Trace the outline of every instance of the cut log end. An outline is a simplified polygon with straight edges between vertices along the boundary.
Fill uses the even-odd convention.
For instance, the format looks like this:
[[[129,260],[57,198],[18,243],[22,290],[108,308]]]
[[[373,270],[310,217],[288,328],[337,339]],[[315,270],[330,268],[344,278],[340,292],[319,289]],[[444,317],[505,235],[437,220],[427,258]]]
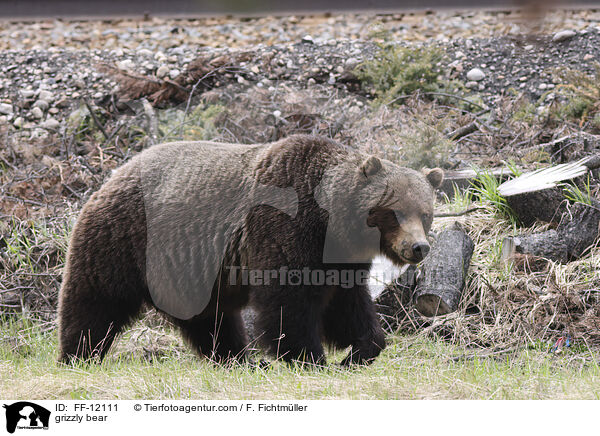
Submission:
[[[455,309],[452,308],[447,304],[444,301],[440,296],[431,294],[424,294],[417,297],[415,301],[415,306],[418,311],[423,315],[429,317],[440,316],[445,315],[454,311]]]

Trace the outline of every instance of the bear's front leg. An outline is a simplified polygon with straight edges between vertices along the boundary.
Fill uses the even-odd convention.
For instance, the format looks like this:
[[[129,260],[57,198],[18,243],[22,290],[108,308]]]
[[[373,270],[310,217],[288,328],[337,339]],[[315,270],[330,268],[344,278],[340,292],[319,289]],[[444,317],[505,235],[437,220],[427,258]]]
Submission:
[[[324,334],[326,341],[339,348],[352,347],[347,357],[342,360],[341,364],[346,366],[352,364],[371,364],[385,347],[385,334],[379,322],[373,302],[366,286],[355,286],[349,289],[338,288],[324,311],[323,320]]]
[[[321,322],[322,304],[318,298],[311,298],[308,291],[301,286],[289,286],[266,292],[259,290],[255,291],[255,309],[258,313],[257,323],[259,334],[259,340],[270,354],[287,362],[299,361],[303,363],[321,365],[325,364],[324,350],[321,341]]]

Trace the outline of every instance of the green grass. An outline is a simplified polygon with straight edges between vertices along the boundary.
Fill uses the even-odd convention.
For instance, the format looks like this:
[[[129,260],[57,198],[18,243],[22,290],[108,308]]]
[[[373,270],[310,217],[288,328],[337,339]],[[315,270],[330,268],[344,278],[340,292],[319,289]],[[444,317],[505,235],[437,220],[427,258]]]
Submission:
[[[215,366],[189,353],[174,336],[172,346],[165,347],[159,356],[150,359],[145,357],[147,349],[135,328],[124,335],[102,364],[63,366],[56,363],[57,344],[55,331],[43,332],[38,325],[19,321],[2,323],[0,353],[0,391],[5,398],[52,399],[316,399],[530,399],[560,398],[598,399],[600,391],[600,371],[596,357],[584,348],[575,353],[569,350],[559,355],[550,354],[542,343],[510,354],[476,358],[473,351],[416,336],[394,336],[388,338],[389,345],[373,365],[349,370],[332,363],[320,370],[303,369],[276,362],[268,369],[253,369],[243,366],[227,369]],[[167,329],[153,331],[160,336],[174,333]],[[344,354],[338,352],[329,358],[335,362],[339,361]],[[131,348],[123,352],[125,345]]]
[[[589,173],[587,179],[582,188],[581,188],[573,183],[566,183],[562,186],[565,198],[572,202],[585,204],[592,205],[592,198]]]
[[[507,202],[506,198],[499,194],[498,189],[501,183],[499,179],[488,171],[480,170],[472,184],[470,189],[477,200],[483,204],[488,204],[492,206],[496,212],[497,216],[501,218],[509,219],[513,226],[518,225],[518,218]]]

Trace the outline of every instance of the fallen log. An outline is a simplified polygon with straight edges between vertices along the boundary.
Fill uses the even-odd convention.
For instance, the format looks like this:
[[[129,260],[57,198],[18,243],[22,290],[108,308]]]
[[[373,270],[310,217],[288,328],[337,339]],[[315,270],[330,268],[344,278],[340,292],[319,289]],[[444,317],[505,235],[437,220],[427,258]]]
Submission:
[[[456,223],[454,226],[441,232],[434,243],[431,251],[422,264],[414,293],[415,306],[420,313],[428,317],[447,314],[457,310],[466,280],[467,274],[474,248],[474,242]]]
[[[558,223],[566,210],[567,201],[559,184],[569,180],[574,180],[584,175],[597,164],[598,156],[581,159],[575,162],[557,165],[549,168],[542,169],[527,173],[501,184],[498,189],[498,193],[506,199],[508,204],[524,226],[531,226],[537,220]]]
[[[513,259],[518,255],[523,255],[534,261],[541,258],[564,263],[579,258],[585,254],[591,246],[595,245],[598,240],[600,229],[600,202],[591,198],[591,204],[576,203],[568,208],[563,214],[558,227],[554,230],[506,238],[503,240],[502,257],[506,261]]]

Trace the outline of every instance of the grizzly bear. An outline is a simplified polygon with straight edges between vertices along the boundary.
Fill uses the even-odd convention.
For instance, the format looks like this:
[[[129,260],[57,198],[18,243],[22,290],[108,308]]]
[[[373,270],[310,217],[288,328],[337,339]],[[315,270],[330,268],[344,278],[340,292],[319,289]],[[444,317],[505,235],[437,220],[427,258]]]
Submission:
[[[71,236],[59,300],[60,360],[103,358],[118,333],[139,313],[144,303],[152,305],[181,329],[184,339],[196,352],[218,362],[244,361],[247,357],[248,341],[240,310],[249,304],[257,314],[255,329],[261,332],[258,340],[265,351],[288,362],[325,363],[323,343],[336,348],[352,347],[342,364],[368,364],[385,348],[385,339],[366,285],[372,259],[380,253],[399,265],[421,261],[430,249],[426,236],[432,224],[434,189],[442,183],[443,173],[440,169],[414,171],[320,137],[297,134],[270,144],[244,145],[203,142],[178,142],[152,146],[120,167],[83,207]]]

